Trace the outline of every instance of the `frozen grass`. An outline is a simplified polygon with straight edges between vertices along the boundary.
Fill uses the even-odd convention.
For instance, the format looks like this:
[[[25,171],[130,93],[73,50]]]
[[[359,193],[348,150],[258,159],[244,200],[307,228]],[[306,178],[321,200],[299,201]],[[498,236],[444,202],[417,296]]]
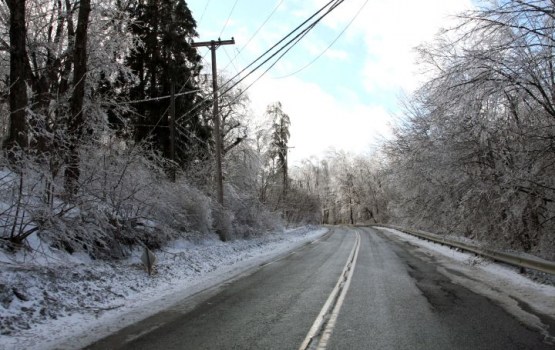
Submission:
[[[149,278],[140,262],[140,250],[135,251],[132,258],[116,263],[92,261],[85,255],[73,256],[40,246],[39,240],[31,241],[35,249],[33,255],[14,256],[0,253],[0,349],[28,349],[79,348],[128,325],[154,314],[197,292],[217,284],[263,263],[277,258],[283,254],[323,235],[328,229],[304,227],[284,232],[269,234],[260,237],[223,243],[214,234],[196,242],[181,240],[175,241],[156,252],[157,262],[154,275]]]

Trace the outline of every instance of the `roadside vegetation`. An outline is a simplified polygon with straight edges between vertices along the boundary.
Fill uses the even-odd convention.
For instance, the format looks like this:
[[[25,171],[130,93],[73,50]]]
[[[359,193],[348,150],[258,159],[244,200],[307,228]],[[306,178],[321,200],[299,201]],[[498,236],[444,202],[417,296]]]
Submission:
[[[536,254],[549,259],[555,259],[555,126],[554,13],[551,1],[485,1],[481,9],[460,15],[459,25],[438,34],[436,41],[419,46],[422,71],[429,80],[404,101],[405,108],[393,136],[369,156],[354,156],[339,151],[292,166],[287,159],[290,119],[280,101],[269,105],[264,116],[253,115],[247,93],[222,71],[219,84],[226,93],[219,96],[225,205],[215,199],[216,177],[214,131],[210,78],[202,75],[203,61],[191,43],[197,37],[195,20],[184,1],[85,1],[9,0],[0,4],[4,51],[0,51],[0,64],[2,100],[0,104],[3,153],[0,157],[0,247],[8,253],[30,248],[28,240],[37,237],[53,247],[70,253],[84,252],[96,259],[123,259],[138,245],[155,249],[174,239],[216,234],[224,241],[261,235],[293,224],[388,223],[468,237],[497,247]]]

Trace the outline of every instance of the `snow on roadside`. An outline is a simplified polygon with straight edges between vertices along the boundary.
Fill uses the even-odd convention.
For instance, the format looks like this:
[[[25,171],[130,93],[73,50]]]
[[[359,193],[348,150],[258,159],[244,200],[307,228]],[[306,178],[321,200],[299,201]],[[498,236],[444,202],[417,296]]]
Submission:
[[[93,261],[85,257],[46,262],[38,258],[24,264],[11,262],[5,255],[0,257],[0,349],[20,349],[79,348],[166,308],[187,297],[242,273],[254,267],[277,258],[325,234],[326,228],[304,227],[280,233],[274,233],[255,238],[224,243],[218,240],[216,234],[196,243],[184,240],[176,241],[156,253],[157,259],[155,275],[148,277],[139,259],[141,253],[138,249],[129,260],[116,263]]]
[[[462,252],[433,242],[427,241],[394,229],[379,227],[375,227],[415,246],[420,247],[421,252],[434,258],[438,263],[438,270],[450,278],[453,282],[464,286],[477,293],[496,301],[509,312],[522,322],[538,330],[551,342],[555,342],[555,340],[548,330],[549,325],[537,316],[536,313],[547,316],[555,321],[555,286],[538,283],[519,273],[517,268],[502,264],[494,263],[470,253]],[[529,309],[534,310],[532,314]]]

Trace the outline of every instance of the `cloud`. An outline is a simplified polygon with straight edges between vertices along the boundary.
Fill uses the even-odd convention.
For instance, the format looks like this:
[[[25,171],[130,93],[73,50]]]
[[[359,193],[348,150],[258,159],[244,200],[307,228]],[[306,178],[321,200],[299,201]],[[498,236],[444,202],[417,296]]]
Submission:
[[[391,113],[397,113],[399,108],[392,103],[398,96],[413,92],[425,77],[418,73],[414,48],[424,42],[430,42],[441,28],[448,27],[453,23],[452,14],[473,8],[472,0],[369,0],[362,11],[348,29],[332,47],[326,51],[324,57],[297,75],[282,79],[270,79],[294,72],[320,54],[350,22],[367,0],[350,0],[344,2],[327,17],[265,76],[249,89],[248,93],[251,99],[255,113],[262,115],[267,105],[279,100],[292,120],[290,145],[295,147],[290,154],[290,159],[297,161],[315,154],[321,156],[329,147],[364,154],[382,137],[391,135]],[[243,50],[235,64],[241,69],[330,0],[295,1],[286,1]],[[228,23],[226,33],[234,33],[238,49],[244,45],[276,5],[276,1],[267,2],[252,2],[242,12],[239,6],[232,17],[241,16]],[[221,22],[228,16],[228,11],[220,10],[219,17],[207,18],[203,21],[209,29],[202,33],[220,32]],[[262,69],[244,82],[245,87],[262,73]],[[225,67],[226,54],[220,53],[221,67]],[[339,75],[345,78],[338,82],[333,79]],[[197,6],[202,9],[203,3],[199,0]],[[327,74],[334,68],[333,74]]]
[[[315,38],[310,38],[313,40],[308,40],[303,43],[303,47],[308,53],[306,60],[308,64],[312,60],[316,57],[323,54],[323,56],[333,60],[339,60],[344,61],[349,59],[349,53],[343,50],[328,48],[329,44],[325,42],[319,40]]]
[[[327,93],[315,83],[306,82],[294,77],[284,79],[273,80],[269,78],[261,79],[249,92],[255,113],[259,115],[263,114],[268,104],[277,101],[282,101],[284,111],[291,117],[291,133],[290,146],[296,147],[290,150],[290,158],[294,163],[314,155],[321,155],[330,147],[348,150],[358,153],[364,153],[381,137],[391,134],[391,129],[388,123],[389,119],[387,111],[379,106],[370,106],[359,104],[353,104],[352,100],[346,99],[344,103],[336,97]]]
[[[363,79],[366,94],[388,94],[398,96],[404,91],[409,92],[414,90],[423,79],[417,74],[415,47],[425,41],[431,41],[438,30],[452,23],[448,15],[471,8],[470,0],[447,1],[443,0],[403,0],[379,1],[368,1],[363,11],[345,34],[346,46],[328,49],[325,56],[337,60],[351,60],[350,55],[344,47],[363,46],[362,57],[355,57],[361,60],[362,71],[357,76]],[[290,150],[290,159],[297,161],[315,155],[322,155],[329,147],[359,153],[365,153],[380,140],[391,136],[391,119],[389,108],[385,103],[363,104],[359,98],[363,92],[354,93],[346,87],[334,96],[326,92],[330,90],[313,82],[306,81],[294,76],[284,79],[263,78],[249,91],[255,112],[262,115],[269,102],[281,101],[292,122],[290,145],[296,147]],[[302,50],[308,53],[308,57],[315,57],[325,49],[332,38],[350,22],[365,0],[347,1],[335,10],[323,23],[334,34],[329,38],[329,30],[317,32],[307,41],[303,42]],[[297,14],[305,15],[324,4],[327,0],[313,0],[295,8]],[[298,66],[298,57],[296,65],[294,59],[285,59],[274,72]]]
[[[333,49],[332,50],[331,48],[327,50],[324,55],[325,56],[331,59],[338,60],[348,60],[349,56],[349,55],[346,51]]]
[[[454,15],[463,11],[471,9],[473,5],[471,0],[388,0],[374,1],[370,0],[366,5],[356,20],[349,29],[351,36],[362,36],[365,47],[366,57],[363,74],[367,91],[373,92],[385,89],[389,90],[402,89],[409,92],[414,90],[422,81],[416,65],[417,56],[414,48],[424,42],[432,41],[436,33],[442,28],[448,27],[454,24]],[[366,0],[344,1],[324,23],[329,27],[337,30],[349,22],[354,15]],[[325,4],[325,0],[312,0],[318,5]]]
[[[416,62],[417,58],[414,48],[422,43],[431,41],[436,33],[442,28],[451,26],[454,22],[454,15],[463,11],[473,8],[472,0],[350,0],[342,3],[327,17],[322,22],[324,26],[338,32],[344,28],[360,10],[361,12],[341,39],[352,43],[355,38],[362,38],[362,42],[365,47],[365,58],[364,69],[362,73],[367,91],[371,93],[386,90],[403,90],[411,92],[422,82],[422,78],[418,73]],[[330,0],[313,0],[305,2],[306,10],[320,8]]]

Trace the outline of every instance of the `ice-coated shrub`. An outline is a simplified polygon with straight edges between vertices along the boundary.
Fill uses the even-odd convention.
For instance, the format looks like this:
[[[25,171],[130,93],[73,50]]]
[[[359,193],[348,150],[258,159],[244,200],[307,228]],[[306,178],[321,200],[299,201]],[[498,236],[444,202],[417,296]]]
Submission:
[[[180,232],[191,231],[206,234],[210,232],[212,227],[211,200],[204,193],[188,184],[182,177],[175,182],[166,181],[159,186],[158,198],[152,210],[152,215],[158,222],[163,223]]]
[[[259,202],[258,198],[243,194],[237,191],[233,186],[229,185],[225,188],[227,210],[232,211],[234,219],[232,224],[233,228],[234,237],[239,238],[244,238],[259,235],[282,228],[282,221],[278,213],[271,212],[263,204]]]

